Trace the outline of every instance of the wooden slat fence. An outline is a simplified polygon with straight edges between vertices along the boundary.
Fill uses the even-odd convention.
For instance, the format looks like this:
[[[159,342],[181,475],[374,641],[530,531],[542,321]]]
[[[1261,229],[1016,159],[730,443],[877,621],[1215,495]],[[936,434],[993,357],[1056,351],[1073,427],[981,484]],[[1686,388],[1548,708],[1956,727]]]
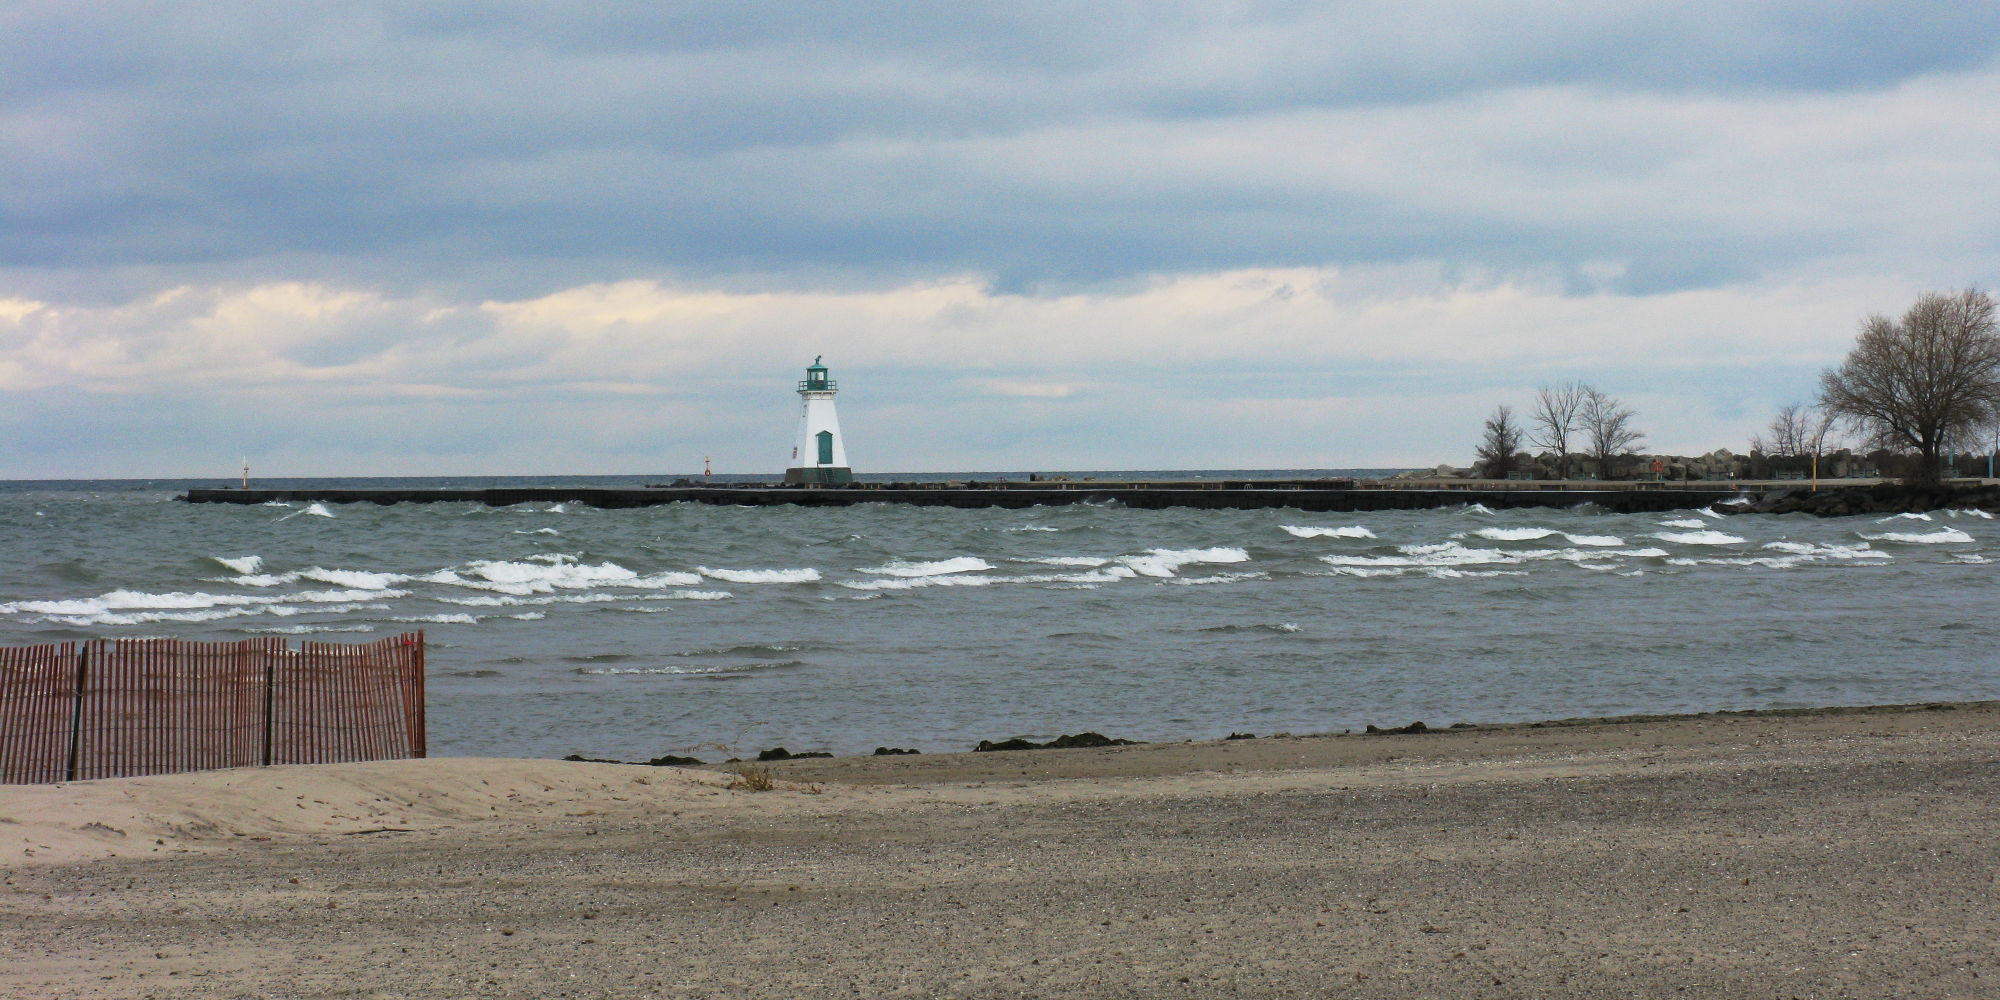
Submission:
[[[425,756],[424,642],[421,631],[360,645],[307,642],[294,651],[280,637],[212,644],[178,639],[105,640],[0,649],[0,783],[38,783],[271,764],[344,762]]]

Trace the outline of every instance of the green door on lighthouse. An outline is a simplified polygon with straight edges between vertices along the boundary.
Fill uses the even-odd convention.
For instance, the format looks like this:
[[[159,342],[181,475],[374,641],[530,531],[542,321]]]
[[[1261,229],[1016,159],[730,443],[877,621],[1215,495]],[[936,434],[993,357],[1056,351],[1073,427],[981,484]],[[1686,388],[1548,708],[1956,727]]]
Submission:
[[[834,462],[833,451],[833,434],[829,431],[821,431],[816,436],[817,440],[818,464],[825,465],[830,465]]]

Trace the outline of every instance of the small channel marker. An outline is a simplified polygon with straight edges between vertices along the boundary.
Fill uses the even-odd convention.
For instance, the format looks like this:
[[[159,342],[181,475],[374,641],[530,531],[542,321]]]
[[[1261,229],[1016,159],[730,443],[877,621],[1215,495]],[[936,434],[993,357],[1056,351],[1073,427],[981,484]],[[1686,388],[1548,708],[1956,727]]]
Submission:
[[[802,404],[798,434],[792,454],[791,466],[786,470],[784,482],[790,485],[846,484],[853,481],[835,411],[836,383],[829,378],[826,367],[817,356],[797,388]]]

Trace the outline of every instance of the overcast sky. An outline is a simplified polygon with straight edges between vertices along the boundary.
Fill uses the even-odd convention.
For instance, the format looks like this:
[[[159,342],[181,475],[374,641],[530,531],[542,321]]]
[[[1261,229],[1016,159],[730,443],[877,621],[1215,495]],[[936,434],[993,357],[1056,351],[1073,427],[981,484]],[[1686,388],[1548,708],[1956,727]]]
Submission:
[[[0,478],[227,475],[246,454],[261,475],[623,473],[776,472],[788,464],[801,368],[822,353],[832,368],[857,471],[1377,467],[1469,462],[1481,418],[1498,403],[1525,407],[1537,384],[1584,378],[1629,401],[1654,451],[1734,450],[1842,356],[1867,313],[1898,313],[1922,290],[1995,285],[2000,233],[2000,5],[1979,3],[1257,3],[347,3],[0,2]]]

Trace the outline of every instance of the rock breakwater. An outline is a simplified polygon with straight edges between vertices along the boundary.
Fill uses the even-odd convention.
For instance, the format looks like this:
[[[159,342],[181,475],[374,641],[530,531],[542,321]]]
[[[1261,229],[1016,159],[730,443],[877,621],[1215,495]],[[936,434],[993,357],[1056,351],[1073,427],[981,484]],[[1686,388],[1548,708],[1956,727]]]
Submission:
[[[1748,503],[1720,504],[1715,508],[1718,512],[1734,514],[1754,513],[1765,514],[1807,513],[1825,517],[1911,513],[1926,513],[1937,510],[1978,510],[1989,514],[2000,513],[2000,485],[1945,485],[1930,487],[1884,484],[1875,486],[1815,491],[1802,489],[1771,491]]]

